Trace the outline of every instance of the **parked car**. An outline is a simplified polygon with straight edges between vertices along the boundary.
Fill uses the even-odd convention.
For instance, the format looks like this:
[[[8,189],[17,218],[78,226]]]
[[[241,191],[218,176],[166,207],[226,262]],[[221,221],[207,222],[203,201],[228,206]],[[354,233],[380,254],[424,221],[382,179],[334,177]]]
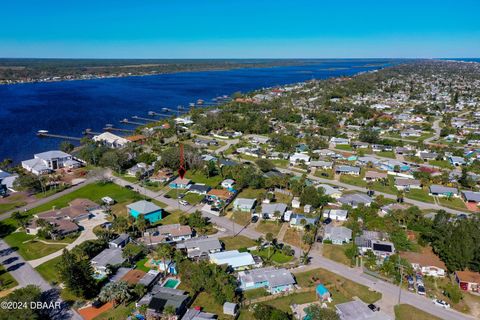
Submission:
[[[258,216],[252,216],[251,221],[252,223],[256,223],[259,219]]]
[[[412,276],[408,275],[410,276],[407,276],[407,280],[409,285],[413,285],[414,284],[414,280]]]
[[[327,225],[331,223],[332,221],[332,219],[330,218],[326,218],[323,222],[323,224]]]
[[[178,202],[184,206],[186,206],[190,205],[189,202],[188,202],[185,200],[181,200]]]
[[[186,194],[182,193],[178,195],[178,199],[181,199],[185,197],[185,195]]]
[[[130,190],[133,190],[134,188],[130,185],[125,185],[125,189],[126,188]]]
[[[165,198],[169,199],[172,197],[170,195],[166,194],[164,196]]]
[[[426,294],[425,289],[423,285],[418,285],[417,288],[417,293],[420,295],[424,295]]]
[[[449,309],[450,307],[449,303],[446,302],[446,301],[438,299],[434,299],[432,300],[435,305],[445,308],[445,309]]]
[[[380,307],[377,306],[373,304],[369,304],[368,306],[371,310],[375,312],[376,311],[380,311]]]

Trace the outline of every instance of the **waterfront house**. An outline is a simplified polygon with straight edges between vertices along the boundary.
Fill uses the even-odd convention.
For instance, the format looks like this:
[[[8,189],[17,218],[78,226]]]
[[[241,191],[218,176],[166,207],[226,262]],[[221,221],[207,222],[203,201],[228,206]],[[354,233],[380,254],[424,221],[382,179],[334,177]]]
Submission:
[[[93,141],[97,142],[114,149],[118,148],[122,148],[126,146],[130,141],[120,136],[114,134],[110,132],[104,132],[103,134],[97,135],[92,138]]]
[[[348,243],[351,241],[352,237],[352,230],[348,228],[342,226],[338,227],[331,224],[330,224],[326,226],[325,226],[324,230],[323,241],[330,241],[333,243],[331,244],[341,245],[344,243]]]
[[[36,175],[46,174],[61,168],[67,168],[71,169],[80,167],[81,163],[73,159],[71,155],[62,151],[56,150],[35,154],[33,159],[22,161],[21,164],[24,169]]]
[[[254,208],[256,203],[256,199],[240,198],[236,198],[233,203],[233,209],[234,211],[251,212]]]
[[[247,290],[261,288],[265,288],[269,293],[274,294],[291,291],[294,288],[295,280],[292,275],[287,269],[281,268],[277,269],[273,267],[262,268],[242,271],[238,273],[238,278],[241,290]]]
[[[191,182],[191,180],[186,178],[177,177],[176,179],[171,182],[170,181],[169,187],[172,189],[188,189]]]
[[[446,187],[441,185],[431,185],[429,189],[429,193],[431,196],[448,197],[457,197],[459,196],[459,192],[457,188],[450,187]]]
[[[219,265],[227,265],[231,268],[236,271],[243,270],[257,266],[258,264],[250,253],[246,252],[240,252],[237,250],[229,250],[231,251],[226,251],[214,253],[209,254],[210,262]]]
[[[128,213],[136,219],[141,213],[147,221],[153,224],[157,222],[162,219],[162,208],[151,202],[145,200],[141,200],[128,205],[127,204],[127,209]]]

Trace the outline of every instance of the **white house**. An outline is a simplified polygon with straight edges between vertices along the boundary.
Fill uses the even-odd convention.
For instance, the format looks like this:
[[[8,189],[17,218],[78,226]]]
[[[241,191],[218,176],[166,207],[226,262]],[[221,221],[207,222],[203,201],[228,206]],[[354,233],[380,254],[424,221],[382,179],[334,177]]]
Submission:
[[[410,262],[415,270],[422,273],[424,275],[435,277],[444,277],[446,274],[446,267],[442,260],[434,253],[430,247],[424,247],[421,252],[404,252],[400,253],[400,256]]]
[[[232,179],[226,179],[222,181],[221,186],[224,188],[228,189],[232,189],[235,183],[236,182]]]
[[[35,154],[33,159],[26,160],[21,163],[23,168],[28,171],[36,175],[48,173],[61,168],[76,168],[81,166],[80,162],[73,159],[71,155],[61,151],[57,150],[51,150],[53,151],[42,152],[44,153]]]
[[[129,143],[129,140],[114,134],[110,132],[104,132],[103,134],[97,135],[92,138],[92,140],[96,142],[101,143],[111,148],[121,148],[125,146]]]
[[[242,198],[236,198],[233,203],[233,209],[237,211],[247,212],[251,212],[255,206],[256,202],[256,199]]]
[[[302,162],[308,165],[310,162],[310,156],[306,154],[299,153],[295,153],[290,156],[289,160],[291,164],[294,164]]]
[[[292,209],[293,208],[300,208],[301,205],[299,197],[294,197],[291,202]]]
[[[336,221],[346,221],[348,216],[348,212],[347,210],[335,209],[328,209],[323,212],[323,217],[325,218],[329,218]]]

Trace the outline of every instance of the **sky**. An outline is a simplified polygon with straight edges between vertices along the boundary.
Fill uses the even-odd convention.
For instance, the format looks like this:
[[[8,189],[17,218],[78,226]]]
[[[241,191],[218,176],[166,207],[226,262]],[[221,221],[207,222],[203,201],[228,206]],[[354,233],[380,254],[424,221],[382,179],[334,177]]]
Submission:
[[[480,0],[474,0],[400,0],[396,1],[384,0],[309,0],[169,0],[115,0],[83,0],[79,1],[61,0],[0,0],[0,57],[61,58],[379,58],[427,58],[480,57]]]

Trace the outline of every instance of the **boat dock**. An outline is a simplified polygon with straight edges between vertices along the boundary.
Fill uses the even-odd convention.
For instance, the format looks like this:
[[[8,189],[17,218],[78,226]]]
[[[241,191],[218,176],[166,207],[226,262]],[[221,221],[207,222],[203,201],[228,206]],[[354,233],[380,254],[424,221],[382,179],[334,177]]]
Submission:
[[[72,140],[79,141],[82,139],[79,137],[75,137],[63,135],[53,134],[50,133],[46,130],[39,130],[36,135],[39,137],[46,137],[63,139],[68,140]]]
[[[138,122],[132,121],[131,121],[125,118],[126,119],[121,120],[120,123],[133,125],[138,126],[143,126],[147,124],[145,123]]]
[[[153,111],[149,111],[148,114],[152,116],[170,117],[172,116],[172,114],[158,113]]]
[[[158,120],[159,119],[145,118],[137,116],[132,116],[132,119],[136,119],[145,121],[150,122],[157,122]]]
[[[107,126],[102,130],[109,131],[116,131],[120,132],[131,133],[135,132],[135,130],[128,129],[116,128],[112,126]]]
[[[103,133],[99,132],[95,132],[88,128],[86,129],[82,132],[84,136],[85,135],[99,135]]]

